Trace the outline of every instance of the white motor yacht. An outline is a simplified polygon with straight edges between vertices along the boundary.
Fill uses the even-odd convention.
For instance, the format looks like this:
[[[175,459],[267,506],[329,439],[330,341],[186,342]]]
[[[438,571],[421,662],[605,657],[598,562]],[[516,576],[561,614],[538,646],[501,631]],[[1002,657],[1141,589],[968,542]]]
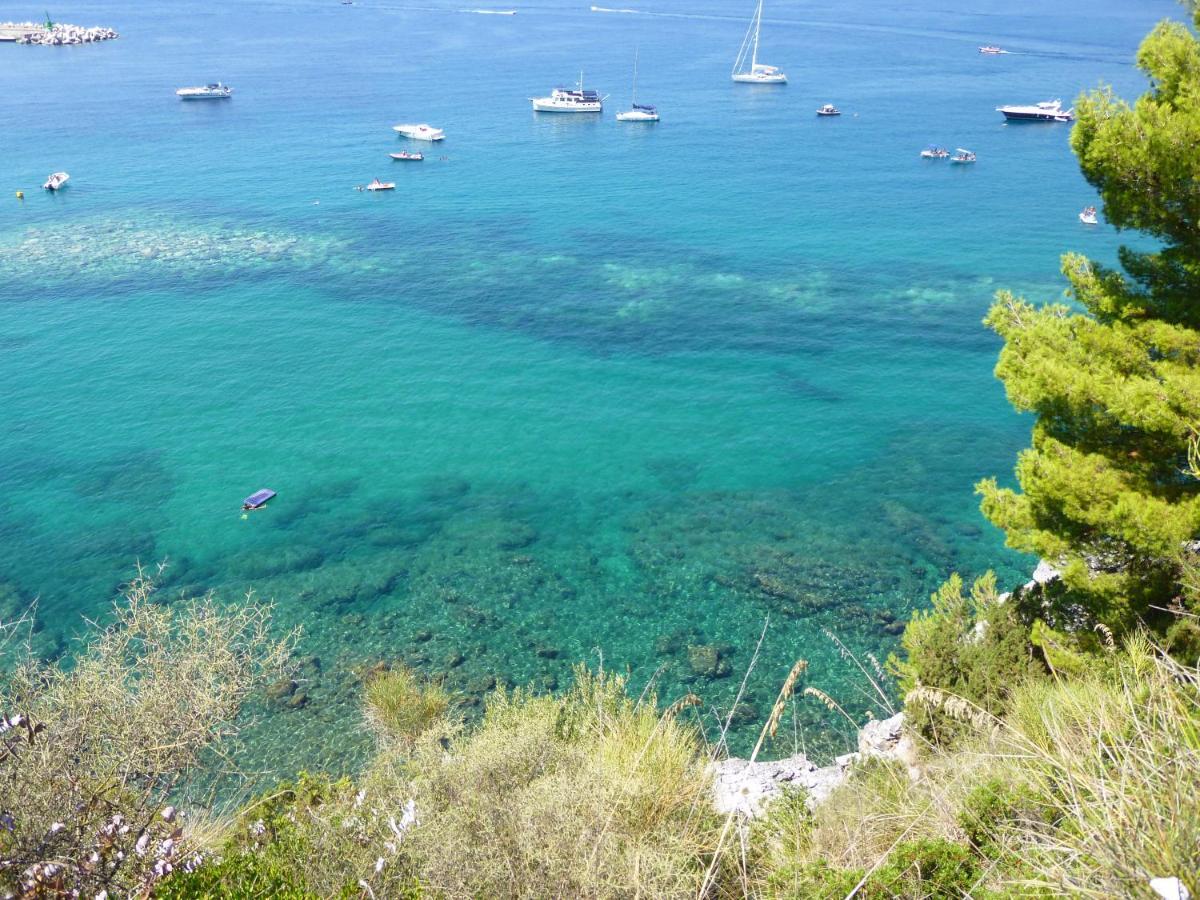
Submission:
[[[632,105],[630,110],[621,112],[616,115],[617,121],[648,122],[656,122],[660,120],[655,105],[638,104],[636,95],[637,85],[638,53],[635,49],[635,56],[632,89]]]
[[[757,58],[763,7],[763,0],[759,0],[755,14],[744,38],[730,76],[734,82],[762,84],[787,84],[787,76],[777,67],[759,63]],[[750,64],[747,69],[746,62]]]
[[[1073,109],[1062,110],[1061,100],[1052,100],[1030,105],[1017,105],[996,107],[997,111],[1001,112],[1008,121],[1015,121],[1070,122],[1074,117]]]
[[[184,100],[228,99],[232,96],[233,88],[218,82],[208,84],[204,86],[186,87],[177,90],[176,95]]]
[[[577,89],[568,89],[560,86],[555,88],[549,97],[529,98],[535,111],[563,113],[602,113],[603,103],[607,96],[601,97],[597,91],[583,89],[583,75],[581,71]]]
[[[996,45],[985,45],[978,48],[979,49],[979,53],[987,55],[1001,55],[1006,54],[1009,52]]]
[[[405,137],[416,140],[439,141],[445,139],[444,130],[432,127],[427,124],[400,124],[393,126],[393,130]]]
[[[823,106],[817,109],[816,114],[822,117],[835,117],[841,115],[841,111],[832,104],[824,104]]]
[[[43,186],[45,190],[56,191],[65,185],[69,178],[69,174],[65,172],[57,172],[51,174]]]

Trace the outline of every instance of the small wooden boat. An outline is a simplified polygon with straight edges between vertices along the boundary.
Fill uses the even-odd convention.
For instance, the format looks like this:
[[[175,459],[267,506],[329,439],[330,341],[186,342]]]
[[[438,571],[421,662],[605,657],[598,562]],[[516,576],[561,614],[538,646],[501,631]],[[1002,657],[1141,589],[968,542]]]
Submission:
[[[45,190],[55,191],[64,186],[69,179],[69,174],[65,172],[57,172],[50,175],[43,186]]]
[[[841,115],[841,111],[832,104],[825,104],[817,110],[816,115],[824,117],[832,117]]]
[[[261,489],[244,499],[242,510],[255,510],[263,507],[269,501],[276,496],[276,492],[269,489]]]
[[[422,153],[418,152],[401,151],[399,152],[394,152],[389,154],[392,159],[403,161],[422,161],[424,158]]]
[[[365,191],[389,191],[395,189],[395,182],[383,182],[376,178],[369,184],[365,186]]]

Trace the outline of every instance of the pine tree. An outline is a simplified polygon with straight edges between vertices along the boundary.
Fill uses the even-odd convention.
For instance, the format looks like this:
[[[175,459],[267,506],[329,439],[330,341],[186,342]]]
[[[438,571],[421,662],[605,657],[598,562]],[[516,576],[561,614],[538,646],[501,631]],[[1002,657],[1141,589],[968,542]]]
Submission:
[[[1108,223],[1153,238],[1155,252],[1122,247],[1117,271],[1073,253],[1062,258],[1072,303],[1036,307],[1002,291],[984,322],[1005,340],[996,371],[1015,407],[1036,414],[1031,447],[1020,454],[1016,469],[1020,492],[1000,488],[993,478],[978,484],[984,514],[1006,532],[1009,546],[1045,558],[1061,570],[1070,608],[1116,628],[1185,594],[1188,544],[1200,535],[1200,484],[1188,462],[1200,423],[1200,41],[1180,22],[1159,24],[1141,46],[1136,60],[1152,86],[1132,107],[1104,88],[1080,99],[1071,143],[1086,178],[1099,191]],[[1193,7],[1193,21],[1200,29],[1200,12]]]

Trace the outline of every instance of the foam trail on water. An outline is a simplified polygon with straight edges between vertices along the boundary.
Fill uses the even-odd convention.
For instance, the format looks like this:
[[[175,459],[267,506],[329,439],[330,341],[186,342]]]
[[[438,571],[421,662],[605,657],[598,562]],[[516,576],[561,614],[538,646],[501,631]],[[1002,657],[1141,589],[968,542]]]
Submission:
[[[516,15],[516,10],[502,10],[480,9],[462,9],[458,12],[488,15],[500,15],[511,16]]]
[[[628,8],[608,8],[594,5],[589,8],[594,12],[626,14],[646,14],[642,11]]]

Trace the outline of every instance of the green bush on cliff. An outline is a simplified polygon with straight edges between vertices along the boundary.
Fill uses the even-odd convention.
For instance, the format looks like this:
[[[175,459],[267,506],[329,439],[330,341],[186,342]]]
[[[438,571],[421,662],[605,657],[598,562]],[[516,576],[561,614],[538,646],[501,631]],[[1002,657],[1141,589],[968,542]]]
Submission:
[[[1012,691],[1026,680],[1045,675],[1046,671],[1030,640],[1029,628],[1022,620],[1016,601],[999,599],[994,575],[990,572],[975,581],[969,595],[964,595],[962,579],[954,574],[932,597],[932,610],[915,612],[902,637],[903,658],[893,656],[888,664],[897,676],[902,693],[913,698],[906,706],[912,725],[929,740],[945,742],[962,733],[966,726],[940,706],[920,702],[918,688],[933,688],[963,699],[989,714],[1002,714]]]
[[[1071,142],[1084,176],[1100,193],[1109,224],[1148,235],[1161,248],[1147,253],[1124,247],[1119,254],[1123,273],[1072,253],[1063,258],[1063,270],[1077,306],[1059,304],[1037,307],[1007,293],[1000,293],[985,322],[1005,340],[996,371],[1015,407],[1036,414],[1031,447],[1019,455],[1016,470],[1020,491],[1002,488],[992,479],[979,484],[984,514],[1005,531],[1010,546],[1054,562],[1068,590],[1055,610],[1046,610],[1048,624],[1057,629],[1078,625],[1083,611],[1090,617],[1079,634],[1098,621],[1119,633],[1143,619],[1157,617],[1182,594],[1197,608],[1196,578],[1189,578],[1189,543],[1200,535],[1200,481],[1188,467],[1200,418],[1200,107],[1200,40],[1181,22],[1163,22],[1144,40],[1136,59],[1152,86],[1132,107],[1105,89],[1080,98]]]
[[[269,608],[252,605],[221,607],[210,597],[163,606],[151,601],[155,585],[152,576],[140,571],[114,608],[109,626],[93,629],[68,664],[48,664],[29,658],[0,674],[0,890],[19,896],[137,896],[149,890],[167,870],[192,866],[208,849],[205,837],[174,809],[175,793],[202,766],[209,775],[219,772],[226,759],[212,752],[236,739],[245,700],[284,666],[292,640],[271,638],[268,628]]]

